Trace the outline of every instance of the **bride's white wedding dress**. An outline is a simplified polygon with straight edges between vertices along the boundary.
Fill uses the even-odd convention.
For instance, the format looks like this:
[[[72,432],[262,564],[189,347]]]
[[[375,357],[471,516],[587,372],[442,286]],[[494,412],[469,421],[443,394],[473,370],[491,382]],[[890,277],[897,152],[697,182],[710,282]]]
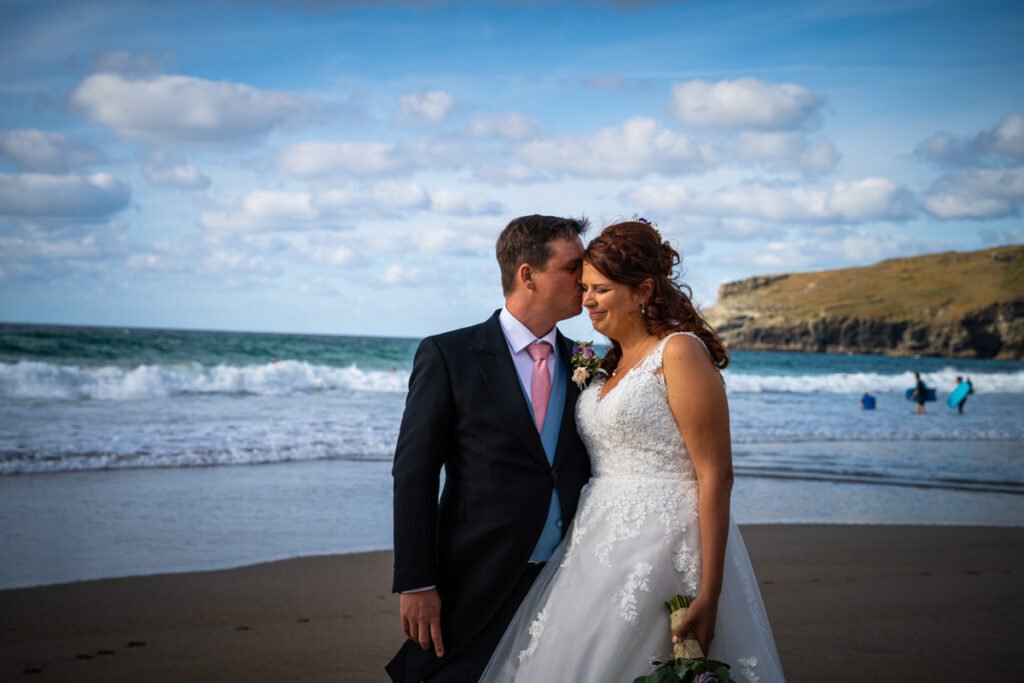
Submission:
[[[668,403],[662,368],[662,352],[667,338],[601,399],[603,377],[596,378],[580,395],[576,409],[577,427],[591,457],[593,477],[582,491],[577,514],[563,542],[537,580],[502,639],[481,681],[573,681],[627,683],[650,672],[652,659],[671,657],[672,647],[665,601],[677,593],[697,595],[701,571],[696,474]],[[755,683],[784,682],[780,662],[749,558],[736,525],[731,519],[715,635],[708,657],[729,663],[734,680]]]

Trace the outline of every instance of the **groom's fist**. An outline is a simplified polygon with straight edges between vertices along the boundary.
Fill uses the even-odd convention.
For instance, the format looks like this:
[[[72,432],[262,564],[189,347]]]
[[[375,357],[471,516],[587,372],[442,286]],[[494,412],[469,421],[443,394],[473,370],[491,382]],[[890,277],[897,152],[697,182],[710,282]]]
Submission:
[[[416,642],[425,650],[429,650],[433,643],[436,656],[440,658],[444,656],[444,650],[440,624],[441,600],[436,588],[410,593],[401,593],[400,598],[400,611],[403,630],[407,637]]]

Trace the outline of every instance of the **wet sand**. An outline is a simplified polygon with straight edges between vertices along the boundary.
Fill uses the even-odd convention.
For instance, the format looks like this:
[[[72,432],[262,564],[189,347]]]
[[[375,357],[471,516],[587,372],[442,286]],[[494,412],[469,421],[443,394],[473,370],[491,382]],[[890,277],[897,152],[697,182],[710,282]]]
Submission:
[[[227,570],[121,578],[0,591],[0,681],[313,681],[387,681],[382,667],[401,643],[396,597],[390,594],[391,552],[300,558]],[[937,681],[961,679],[1024,680],[1020,635],[1024,629],[1024,528],[820,525],[759,525],[743,527],[789,682]]]

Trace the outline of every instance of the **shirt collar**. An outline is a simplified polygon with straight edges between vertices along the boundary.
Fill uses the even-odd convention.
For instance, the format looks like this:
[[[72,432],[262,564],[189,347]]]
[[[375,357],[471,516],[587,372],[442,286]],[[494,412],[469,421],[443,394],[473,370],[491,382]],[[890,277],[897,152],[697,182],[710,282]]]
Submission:
[[[557,328],[553,327],[544,337],[536,338],[530,330],[503,306],[499,315],[499,320],[506,339],[513,353],[519,353],[530,344],[536,341],[543,341],[548,342],[553,350],[557,350]]]

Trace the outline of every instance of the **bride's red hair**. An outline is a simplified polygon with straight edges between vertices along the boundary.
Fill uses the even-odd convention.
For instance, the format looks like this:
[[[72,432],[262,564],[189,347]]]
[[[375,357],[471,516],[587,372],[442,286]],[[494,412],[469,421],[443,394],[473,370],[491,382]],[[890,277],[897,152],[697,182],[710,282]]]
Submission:
[[[692,291],[688,285],[680,283],[673,277],[673,271],[680,262],[679,254],[658,232],[652,225],[642,221],[629,221],[608,226],[585,249],[584,260],[613,281],[636,288],[649,278],[654,285],[646,304],[643,320],[647,332],[661,338],[672,332],[686,331],[697,335],[708,348],[715,366],[722,370],[729,365],[729,356],[719,336],[698,312],[692,301]],[[616,368],[621,355],[621,347],[613,339],[613,346],[605,356],[602,367],[609,373]]]

